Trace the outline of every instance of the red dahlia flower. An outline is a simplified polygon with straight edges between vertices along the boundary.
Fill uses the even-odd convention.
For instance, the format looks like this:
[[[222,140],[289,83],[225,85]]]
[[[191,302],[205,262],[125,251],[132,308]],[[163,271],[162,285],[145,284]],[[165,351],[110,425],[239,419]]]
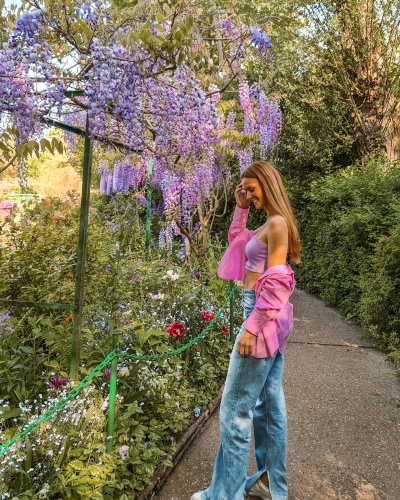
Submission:
[[[201,313],[202,319],[210,323],[215,317],[215,313],[208,311],[202,311]]]
[[[185,326],[181,323],[177,321],[176,321],[169,325],[165,331],[176,340],[181,336],[185,335]]]
[[[222,326],[218,326],[218,328],[222,331],[225,336],[228,336],[230,333],[229,329],[224,325]]]

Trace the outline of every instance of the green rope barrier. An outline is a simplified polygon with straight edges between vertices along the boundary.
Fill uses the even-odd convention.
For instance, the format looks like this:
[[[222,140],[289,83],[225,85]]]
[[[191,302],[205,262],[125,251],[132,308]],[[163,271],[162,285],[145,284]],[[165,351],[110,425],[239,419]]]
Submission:
[[[183,346],[175,350],[157,355],[133,355],[119,351],[118,346],[104,359],[104,361],[94,368],[91,374],[82,380],[80,385],[69,392],[67,397],[58,401],[54,408],[47,410],[39,421],[32,422],[24,431],[14,436],[10,442],[5,444],[0,445],[0,456],[6,453],[11,446],[18,443],[24,439],[27,434],[31,433],[37,429],[41,423],[50,419],[54,413],[65,406],[69,400],[77,396],[80,390],[88,385],[93,378],[111,361],[117,356],[129,359],[142,360],[156,360],[170,357],[185,350],[204,337],[218,318],[227,304],[237,287],[234,285],[231,291],[221,308],[212,321],[199,335]]]
[[[22,441],[27,434],[36,430],[39,426],[41,422],[49,420],[54,413],[65,406],[69,400],[77,396],[80,390],[88,385],[93,378],[117,355],[117,351],[115,350],[108,355],[101,364],[94,368],[91,374],[83,379],[79,387],[74,388],[69,392],[67,397],[59,400],[53,409],[47,410],[39,421],[32,422],[24,431],[14,436],[10,442],[5,444],[0,445],[0,456],[7,452],[12,445]]]
[[[206,335],[206,334],[213,325],[220,315],[230,299],[233,295],[237,287],[234,284],[230,293],[219,311],[214,318],[209,324],[199,335],[183,346],[173,351],[169,351],[158,355],[137,355],[120,352],[117,347],[118,356],[129,359],[140,360],[146,360],[151,361],[170,357],[176,354],[178,354],[190,347]]]

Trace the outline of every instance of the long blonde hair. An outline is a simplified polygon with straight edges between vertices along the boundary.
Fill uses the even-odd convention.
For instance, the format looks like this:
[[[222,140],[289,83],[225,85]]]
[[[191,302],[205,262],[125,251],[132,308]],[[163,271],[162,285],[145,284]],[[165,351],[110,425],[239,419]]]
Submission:
[[[291,205],[279,173],[272,165],[264,161],[258,160],[245,169],[241,175],[241,179],[245,178],[256,178],[259,182],[271,208],[276,213],[282,216],[286,221],[288,228],[288,249],[290,253],[292,261],[297,264],[301,262],[300,255],[300,240],[296,220],[292,210]]]

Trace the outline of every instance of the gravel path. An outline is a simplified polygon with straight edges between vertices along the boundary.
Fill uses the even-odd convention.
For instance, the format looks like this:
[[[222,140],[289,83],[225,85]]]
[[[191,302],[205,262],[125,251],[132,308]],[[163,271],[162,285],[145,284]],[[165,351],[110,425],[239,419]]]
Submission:
[[[337,309],[324,306],[323,301],[297,288],[289,300],[294,305],[294,327],[285,350],[285,368],[283,382],[288,414],[288,438],[287,475],[289,487],[289,500],[400,500],[400,408],[394,408],[400,401],[400,379],[388,374],[395,370],[383,353],[372,347],[372,342],[359,340],[360,329],[346,323]],[[170,476],[157,496],[157,500],[189,500],[192,493],[207,488],[220,442],[219,425],[219,411],[217,409]],[[253,443],[250,452],[249,475],[257,471]],[[361,347],[349,347],[343,343],[356,344]]]

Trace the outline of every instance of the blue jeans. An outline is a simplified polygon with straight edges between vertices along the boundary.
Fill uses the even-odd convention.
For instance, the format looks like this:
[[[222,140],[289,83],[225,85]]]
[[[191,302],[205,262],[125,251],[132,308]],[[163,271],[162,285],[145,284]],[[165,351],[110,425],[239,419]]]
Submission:
[[[238,340],[244,329],[242,325],[233,348],[220,408],[220,423],[221,443],[214,467],[210,487],[201,492],[201,500],[243,500],[244,494],[266,470],[273,500],[288,500],[288,489],[286,477],[287,419],[286,405],[282,382],[284,366],[284,355],[277,349],[273,357],[257,358],[251,356],[243,357],[236,351]],[[247,475],[252,421],[254,428],[255,450],[258,472],[247,479]],[[255,305],[255,290],[243,290],[244,321],[249,316]]]

